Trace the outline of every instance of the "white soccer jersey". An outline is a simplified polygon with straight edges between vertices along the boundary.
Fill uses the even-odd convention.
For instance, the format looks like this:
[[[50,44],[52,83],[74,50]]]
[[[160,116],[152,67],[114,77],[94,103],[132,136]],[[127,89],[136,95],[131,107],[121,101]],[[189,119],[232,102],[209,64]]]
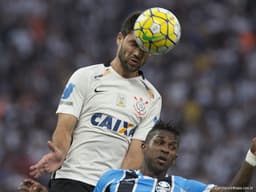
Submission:
[[[78,120],[78,124],[74,130],[72,143],[62,167],[56,171],[55,178],[67,178],[87,183],[92,185],[96,185],[98,179],[105,171],[111,168],[120,168],[121,164],[129,145],[131,138],[144,140],[148,132],[153,126],[159,118],[162,103],[160,95],[153,85],[141,76],[127,79],[119,75],[111,66],[107,67],[102,64],[98,64],[78,69],[71,77],[68,82],[61,98],[57,113],[62,113],[74,115]]]

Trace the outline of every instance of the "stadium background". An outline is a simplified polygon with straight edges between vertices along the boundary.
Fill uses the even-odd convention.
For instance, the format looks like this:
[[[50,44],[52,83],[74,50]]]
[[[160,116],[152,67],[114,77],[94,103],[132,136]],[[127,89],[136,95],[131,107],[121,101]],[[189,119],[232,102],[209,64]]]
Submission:
[[[178,124],[183,131],[180,153],[176,166],[172,171],[183,176],[221,185],[228,183],[239,166],[249,146],[250,139],[256,135],[256,83],[256,40],[255,36],[256,16],[256,1],[250,0],[171,0],[131,0],[127,1],[117,0],[54,0],[0,0],[0,145],[0,192],[7,192],[15,191],[20,181],[28,176],[28,168],[31,163],[39,159],[41,155],[47,151],[47,141],[50,137],[55,127],[56,119],[55,112],[58,101],[67,79],[72,72],[79,67],[107,61],[112,58],[115,52],[115,37],[119,29],[121,20],[131,11],[144,9],[155,6],[170,8],[179,19],[182,27],[182,33],[181,40],[177,47],[165,56],[151,58],[144,70],[146,77],[153,82],[163,96],[163,104],[162,119],[171,120]],[[41,182],[46,184],[49,175],[40,178]],[[255,175],[252,183],[256,183]]]

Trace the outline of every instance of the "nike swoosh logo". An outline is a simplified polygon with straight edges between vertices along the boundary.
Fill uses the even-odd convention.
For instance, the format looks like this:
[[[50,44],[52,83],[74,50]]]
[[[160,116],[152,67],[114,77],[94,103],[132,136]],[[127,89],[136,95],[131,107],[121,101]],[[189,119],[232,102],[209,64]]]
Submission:
[[[95,93],[104,92],[106,91],[104,90],[100,90],[97,88],[94,89]]]
[[[160,40],[163,38],[160,34],[160,37],[159,35],[157,36],[152,35],[154,36],[148,36],[144,31],[142,36],[143,40],[148,41],[155,41]]]

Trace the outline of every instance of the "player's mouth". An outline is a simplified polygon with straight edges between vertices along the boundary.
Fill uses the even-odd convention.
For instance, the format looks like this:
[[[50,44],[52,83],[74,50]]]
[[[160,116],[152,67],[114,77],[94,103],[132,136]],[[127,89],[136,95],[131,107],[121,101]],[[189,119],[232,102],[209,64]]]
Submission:
[[[168,160],[167,158],[163,156],[159,156],[157,159],[157,161],[161,164],[166,164]]]
[[[136,58],[134,58],[134,57],[130,59],[129,62],[131,65],[137,65],[135,66],[140,65],[140,60]]]

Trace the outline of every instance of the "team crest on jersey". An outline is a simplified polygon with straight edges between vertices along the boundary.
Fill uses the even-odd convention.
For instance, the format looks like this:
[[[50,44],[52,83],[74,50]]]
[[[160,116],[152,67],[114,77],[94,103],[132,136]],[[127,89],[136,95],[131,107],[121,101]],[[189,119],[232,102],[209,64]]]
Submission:
[[[146,106],[149,102],[144,100],[144,99],[140,97],[141,98],[134,97],[135,102],[133,106],[135,110],[137,115],[140,116],[144,116],[146,113]]]
[[[156,188],[156,192],[171,192],[171,187],[169,183],[165,181],[160,181],[159,183],[158,181]]]

